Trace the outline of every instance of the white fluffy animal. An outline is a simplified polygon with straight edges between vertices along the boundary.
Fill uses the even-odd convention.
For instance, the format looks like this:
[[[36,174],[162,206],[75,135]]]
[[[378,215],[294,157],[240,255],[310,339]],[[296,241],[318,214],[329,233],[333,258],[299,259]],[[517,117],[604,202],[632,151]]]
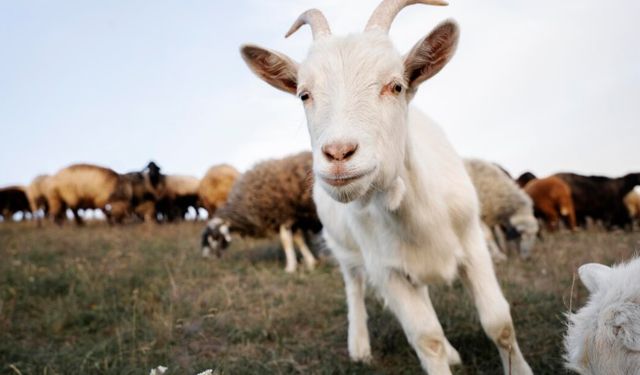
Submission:
[[[579,268],[580,279],[590,292],[588,303],[576,313],[569,315],[569,325],[565,341],[567,367],[584,375],[606,374],[611,375],[635,375],[640,373],[640,257],[629,262],[612,267],[593,263],[584,265]]]
[[[451,374],[450,364],[460,362],[459,355],[446,339],[429,297],[428,284],[439,281],[452,282],[459,272],[466,280],[475,301],[483,328],[498,348],[505,374],[532,374],[518,346],[508,304],[499,287],[481,229],[476,194],[462,162],[438,126],[409,105],[419,85],[440,71],[454,54],[459,34],[457,25],[452,21],[442,23],[403,56],[394,47],[387,32],[396,14],[407,5],[419,3],[441,5],[447,4],[436,0],[385,0],[375,10],[363,32],[342,37],[332,35],[328,23],[320,11],[311,9],[301,15],[286,35],[291,34],[305,24],[311,25],[314,41],[306,58],[301,64],[278,52],[251,45],[242,47],[242,56],[254,73],[276,88],[298,96],[305,109],[313,153],[314,199],[323,225],[326,242],[339,262],[345,280],[348,310],[348,346],[350,357],[357,361],[370,361],[371,353],[365,305],[365,280],[376,289],[399,320],[424,369],[430,374]]]

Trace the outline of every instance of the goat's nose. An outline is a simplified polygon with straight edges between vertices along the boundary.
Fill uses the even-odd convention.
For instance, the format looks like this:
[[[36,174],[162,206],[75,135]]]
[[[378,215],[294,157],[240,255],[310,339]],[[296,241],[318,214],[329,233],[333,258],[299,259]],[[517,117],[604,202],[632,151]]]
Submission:
[[[323,145],[321,149],[324,155],[328,161],[332,162],[341,161],[345,161],[354,155],[359,145],[355,143],[345,143],[337,142]]]

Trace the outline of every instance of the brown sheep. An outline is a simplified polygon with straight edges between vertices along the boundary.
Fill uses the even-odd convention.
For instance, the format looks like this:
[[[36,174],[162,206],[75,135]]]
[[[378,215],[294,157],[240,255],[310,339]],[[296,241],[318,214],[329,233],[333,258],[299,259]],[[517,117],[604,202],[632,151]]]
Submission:
[[[48,214],[49,206],[46,195],[49,184],[50,176],[48,175],[40,175],[33,179],[29,186],[27,186],[26,191],[32,213],[35,217],[38,211],[41,209],[45,218]]]
[[[225,203],[233,185],[240,174],[234,167],[226,164],[212,166],[199,183],[198,193],[202,206],[207,210],[209,217],[213,217],[215,211]]]
[[[164,182],[165,176],[160,173],[160,168],[152,161],[141,171],[127,173],[121,176],[126,182],[131,185],[132,194],[131,201],[131,211],[139,218],[146,222],[157,220],[157,216],[156,205],[160,198],[161,190],[164,186]]]
[[[250,237],[265,237],[279,233],[286,257],[286,272],[295,272],[297,265],[294,243],[298,246],[308,269],[313,269],[317,261],[305,243],[304,232],[319,232],[322,227],[318,217],[312,195],[313,178],[312,173],[312,156],[310,152],[304,152],[279,159],[269,160],[259,163],[239,177],[228,196],[227,202],[219,208],[204,230],[202,236],[202,256],[208,256],[212,250],[219,256],[230,243],[232,233]]]
[[[67,207],[73,211],[76,221],[80,225],[84,224],[78,213],[78,209],[99,209],[103,211],[110,223],[115,222],[121,223],[129,212],[132,193],[131,185],[121,176],[113,170],[95,165],[83,164],[76,164],[62,169],[50,178],[50,187],[47,192],[47,197],[50,207],[50,214],[56,223],[62,223]]]
[[[568,184],[561,179],[555,176],[550,177],[530,180],[524,187],[525,192],[533,199],[536,216],[542,217],[546,224],[548,230],[553,231],[558,228],[560,218],[564,218],[569,229],[574,230],[576,227],[576,219],[575,210],[571,193],[571,189]]]
[[[27,213],[31,212],[29,202],[24,188],[20,186],[12,186],[0,189],[0,215],[6,220],[10,220],[15,213],[20,212]]]
[[[625,207],[626,205],[630,217],[632,221],[632,228],[635,224],[635,222],[640,221],[640,190],[637,188],[627,194],[624,199]]]

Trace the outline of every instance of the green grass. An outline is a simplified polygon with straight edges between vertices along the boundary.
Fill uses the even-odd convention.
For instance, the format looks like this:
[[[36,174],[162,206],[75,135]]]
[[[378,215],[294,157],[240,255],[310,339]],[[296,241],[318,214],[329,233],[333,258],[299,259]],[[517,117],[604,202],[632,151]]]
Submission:
[[[171,374],[194,374],[210,367],[222,374],[421,374],[418,360],[395,319],[372,294],[367,301],[374,362],[370,365],[349,363],[346,343],[347,321],[342,280],[339,271],[327,261],[314,273],[302,271],[293,276],[283,273],[283,261],[276,241],[237,241],[222,260],[202,260],[197,251],[202,222],[171,225],[109,227],[100,223],[91,223],[86,228],[45,226],[37,229],[33,223],[1,223],[0,234],[0,374],[147,374],[150,368],[167,365]],[[578,266],[590,261],[613,262],[631,257],[640,247],[640,233],[583,232],[547,235],[530,262],[513,259],[497,266],[499,277],[512,309],[521,348],[537,374],[562,374],[561,341],[566,312],[571,304],[574,310],[583,304],[587,293],[577,280],[572,292],[573,275]],[[454,369],[456,374],[501,374],[498,352],[482,332],[472,303],[459,283],[433,288],[433,300],[448,338],[459,351],[465,365]]]

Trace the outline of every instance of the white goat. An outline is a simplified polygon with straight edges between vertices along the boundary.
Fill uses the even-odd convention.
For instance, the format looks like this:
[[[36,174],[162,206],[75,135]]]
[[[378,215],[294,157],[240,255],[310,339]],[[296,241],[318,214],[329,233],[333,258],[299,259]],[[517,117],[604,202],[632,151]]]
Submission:
[[[453,55],[458,39],[458,26],[452,21],[444,22],[423,39],[404,57],[397,52],[387,34],[391,24],[400,9],[415,3],[447,5],[437,0],[385,0],[376,9],[363,32],[342,37],[332,36],[327,22],[320,11],[313,9],[302,14],[288,32],[287,37],[305,24],[311,25],[314,41],[305,61],[299,64],[281,53],[255,46],[242,46],[241,54],[254,73],[276,88],[298,96],[305,107],[314,159],[314,198],[324,229],[325,240],[339,262],[345,280],[348,309],[348,345],[350,357],[357,361],[369,361],[371,353],[365,305],[365,278],[379,292],[400,322],[424,369],[430,374],[451,374],[449,364],[460,362],[459,355],[446,339],[429,297],[427,284],[436,281],[452,282],[460,269],[475,301],[484,330],[496,344],[500,354],[505,374],[532,374],[531,370],[522,355],[517,343],[508,304],[503,296],[496,278],[480,225],[476,194],[461,160],[447,141],[442,131],[425,116],[408,105],[420,84],[441,70]]]
[[[590,292],[590,298],[586,305],[576,313],[569,315],[569,325],[565,341],[567,367],[585,375],[607,374],[612,375],[633,375],[640,374],[640,288],[640,258],[636,258],[628,263],[619,265],[612,268],[594,263],[584,265],[579,268],[580,279]]]

